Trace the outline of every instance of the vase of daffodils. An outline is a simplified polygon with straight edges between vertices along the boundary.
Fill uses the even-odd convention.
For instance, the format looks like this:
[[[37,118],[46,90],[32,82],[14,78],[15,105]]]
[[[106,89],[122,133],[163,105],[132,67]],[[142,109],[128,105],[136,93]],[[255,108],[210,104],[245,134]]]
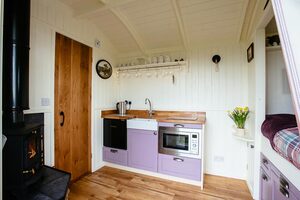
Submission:
[[[236,134],[239,135],[244,135],[245,133],[245,123],[247,118],[249,114],[249,108],[247,107],[237,107],[232,111],[228,111],[228,115],[234,122],[236,126]]]

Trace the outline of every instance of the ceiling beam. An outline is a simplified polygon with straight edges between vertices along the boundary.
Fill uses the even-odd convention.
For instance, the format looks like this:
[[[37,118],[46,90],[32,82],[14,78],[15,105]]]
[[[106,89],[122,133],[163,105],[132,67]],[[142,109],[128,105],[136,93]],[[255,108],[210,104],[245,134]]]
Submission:
[[[188,49],[189,45],[189,41],[186,34],[184,25],[181,12],[179,7],[178,4],[177,0],[171,0],[172,5],[176,18],[177,23],[180,33],[182,42],[185,49],[185,50]]]
[[[253,8],[253,10],[251,14],[252,14],[250,18],[249,25],[246,33],[246,37],[248,40],[251,36],[255,23],[254,23],[257,16],[258,9],[260,1],[258,0],[256,0],[255,4]]]
[[[242,40],[242,35],[244,23],[246,17],[247,9],[249,5],[249,1],[247,0],[245,0],[244,3],[243,7],[241,11],[240,21],[239,25],[238,36],[237,38],[238,42]]]
[[[110,10],[122,23],[127,29],[128,31],[132,36],[140,50],[145,56],[147,55],[145,46],[141,38],[133,26],[130,22],[129,20],[119,9],[115,8],[111,8]]]
[[[109,4],[110,1],[106,0],[99,0],[99,1],[103,6],[101,7],[90,11],[75,15],[75,16],[80,18],[85,17],[87,17],[100,12],[104,10],[108,10],[112,12],[125,27],[131,35],[136,43],[140,51],[143,55],[147,56],[146,49],[144,43],[143,43],[141,38],[129,20],[117,7],[127,4],[132,1],[136,1],[134,0],[133,0],[112,1],[116,3],[111,3]]]
[[[123,5],[125,5],[133,1],[137,1],[135,0],[129,0],[113,1],[115,3],[108,3],[111,1],[103,0],[98,0],[104,5],[100,7],[93,8],[89,10],[81,12],[76,12],[74,13],[74,17],[79,18],[87,18],[91,16],[101,12],[107,10],[119,7]]]

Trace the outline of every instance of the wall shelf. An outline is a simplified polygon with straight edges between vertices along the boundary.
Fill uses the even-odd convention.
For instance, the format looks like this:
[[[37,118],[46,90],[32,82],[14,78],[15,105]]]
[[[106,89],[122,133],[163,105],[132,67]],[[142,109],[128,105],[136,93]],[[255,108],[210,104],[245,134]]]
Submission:
[[[244,135],[243,136],[235,134],[236,133],[231,134],[237,139],[243,141],[253,143],[254,141],[254,140],[253,136],[251,136],[247,133]]]
[[[266,49],[268,51],[274,51],[281,50],[281,46],[279,45],[277,46],[267,46]]]
[[[118,67],[117,70],[118,72],[131,71],[144,70],[155,69],[168,68],[179,67],[187,65],[187,62],[185,61],[180,61],[178,62],[172,62],[158,63],[152,64],[136,65],[132,66]]]

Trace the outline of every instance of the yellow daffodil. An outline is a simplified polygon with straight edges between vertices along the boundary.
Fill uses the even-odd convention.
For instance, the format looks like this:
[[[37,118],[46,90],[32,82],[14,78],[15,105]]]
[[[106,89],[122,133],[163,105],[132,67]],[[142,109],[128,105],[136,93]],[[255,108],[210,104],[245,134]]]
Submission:
[[[247,119],[249,113],[249,109],[246,105],[246,107],[239,106],[237,107],[232,111],[227,111],[228,115],[234,122],[238,128],[244,128],[246,119]]]

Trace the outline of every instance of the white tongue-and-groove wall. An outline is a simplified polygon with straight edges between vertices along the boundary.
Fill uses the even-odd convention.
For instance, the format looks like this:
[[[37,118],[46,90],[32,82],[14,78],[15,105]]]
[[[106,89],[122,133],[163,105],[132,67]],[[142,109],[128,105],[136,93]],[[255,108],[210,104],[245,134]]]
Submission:
[[[247,105],[247,84],[248,70],[246,66],[246,52],[244,48],[238,44],[225,44],[227,43],[208,46],[203,46],[189,51],[186,56],[189,66],[181,70],[157,70],[158,76],[155,71],[139,71],[140,76],[136,77],[136,72],[119,74],[120,100],[128,100],[132,101],[132,109],[148,109],[148,105],[145,105],[145,98],[149,98],[153,105],[153,110],[175,110],[204,111],[207,115],[207,119],[205,137],[205,168],[206,173],[237,178],[245,179],[247,172],[247,159],[246,155],[247,149],[246,143],[238,140],[232,136],[232,129],[233,123],[227,115],[227,111],[237,106]],[[218,54],[222,57],[219,66],[219,71],[216,73],[216,66],[212,61],[213,54]],[[172,82],[172,73],[175,77],[175,83]]]
[[[112,78],[105,80],[98,77],[94,69],[96,62],[100,59],[107,59],[114,65],[116,61],[116,52],[104,35],[92,24],[87,21],[72,17],[72,9],[56,0],[32,0],[31,29],[30,74],[30,112],[45,112],[45,159],[47,165],[54,165],[54,78],[55,32],[59,32],[71,38],[93,47],[92,98],[92,136],[93,170],[98,169],[102,163],[102,122],[100,115],[100,110],[114,108],[117,101],[127,99],[133,101],[133,109],[145,109],[144,100],[147,96],[153,103],[154,109],[161,110],[184,110],[205,111],[207,115],[205,142],[205,161],[206,173],[245,179],[246,175],[246,154],[247,148],[245,143],[234,138],[231,133],[233,123],[229,118],[226,111],[240,105],[247,105],[247,83],[248,71],[245,65],[246,53],[244,48],[237,44],[219,44],[203,46],[192,50],[185,56],[189,64],[189,69],[175,73],[175,84],[173,84],[171,76],[158,77],[144,75],[137,78],[120,76],[118,80],[115,73]],[[215,72],[215,64],[212,63],[211,58],[216,52],[222,58],[219,64],[219,72]],[[49,106],[41,106],[41,98],[47,98],[51,101]],[[100,49],[94,48],[94,41],[97,37],[102,43]]]
[[[100,79],[96,73],[95,68],[96,62],[100,59],[108,59],[113,65],[115,60],[115,51],[113,47],[103,34],[91,23],[85,20],[75,19],[70,8],[56,0],[31,0],[31,17],[30,58],[30,110],[26,113],[45,113],[45,164],[52,166],[54,165],[54,88],[55,40],[55,33],[58,32],[64,35],[87,45],[93,48],[92,79],[92,150],[93,156],[92,169],[96,170],[99,166],[102,160],[101,150],[102,144],[101,140],[102,136],[102,132],[101,127],[98,127],[101,122],[100,113],[101,109],[106,108],[112,108],[117,100],[118,94],[116,78],[112,78],[107,80]],[[95,39],[101,40],[101,48],[94,48]],[[42,106],[41,101],[42,97],[49,100],[49,105]]]

